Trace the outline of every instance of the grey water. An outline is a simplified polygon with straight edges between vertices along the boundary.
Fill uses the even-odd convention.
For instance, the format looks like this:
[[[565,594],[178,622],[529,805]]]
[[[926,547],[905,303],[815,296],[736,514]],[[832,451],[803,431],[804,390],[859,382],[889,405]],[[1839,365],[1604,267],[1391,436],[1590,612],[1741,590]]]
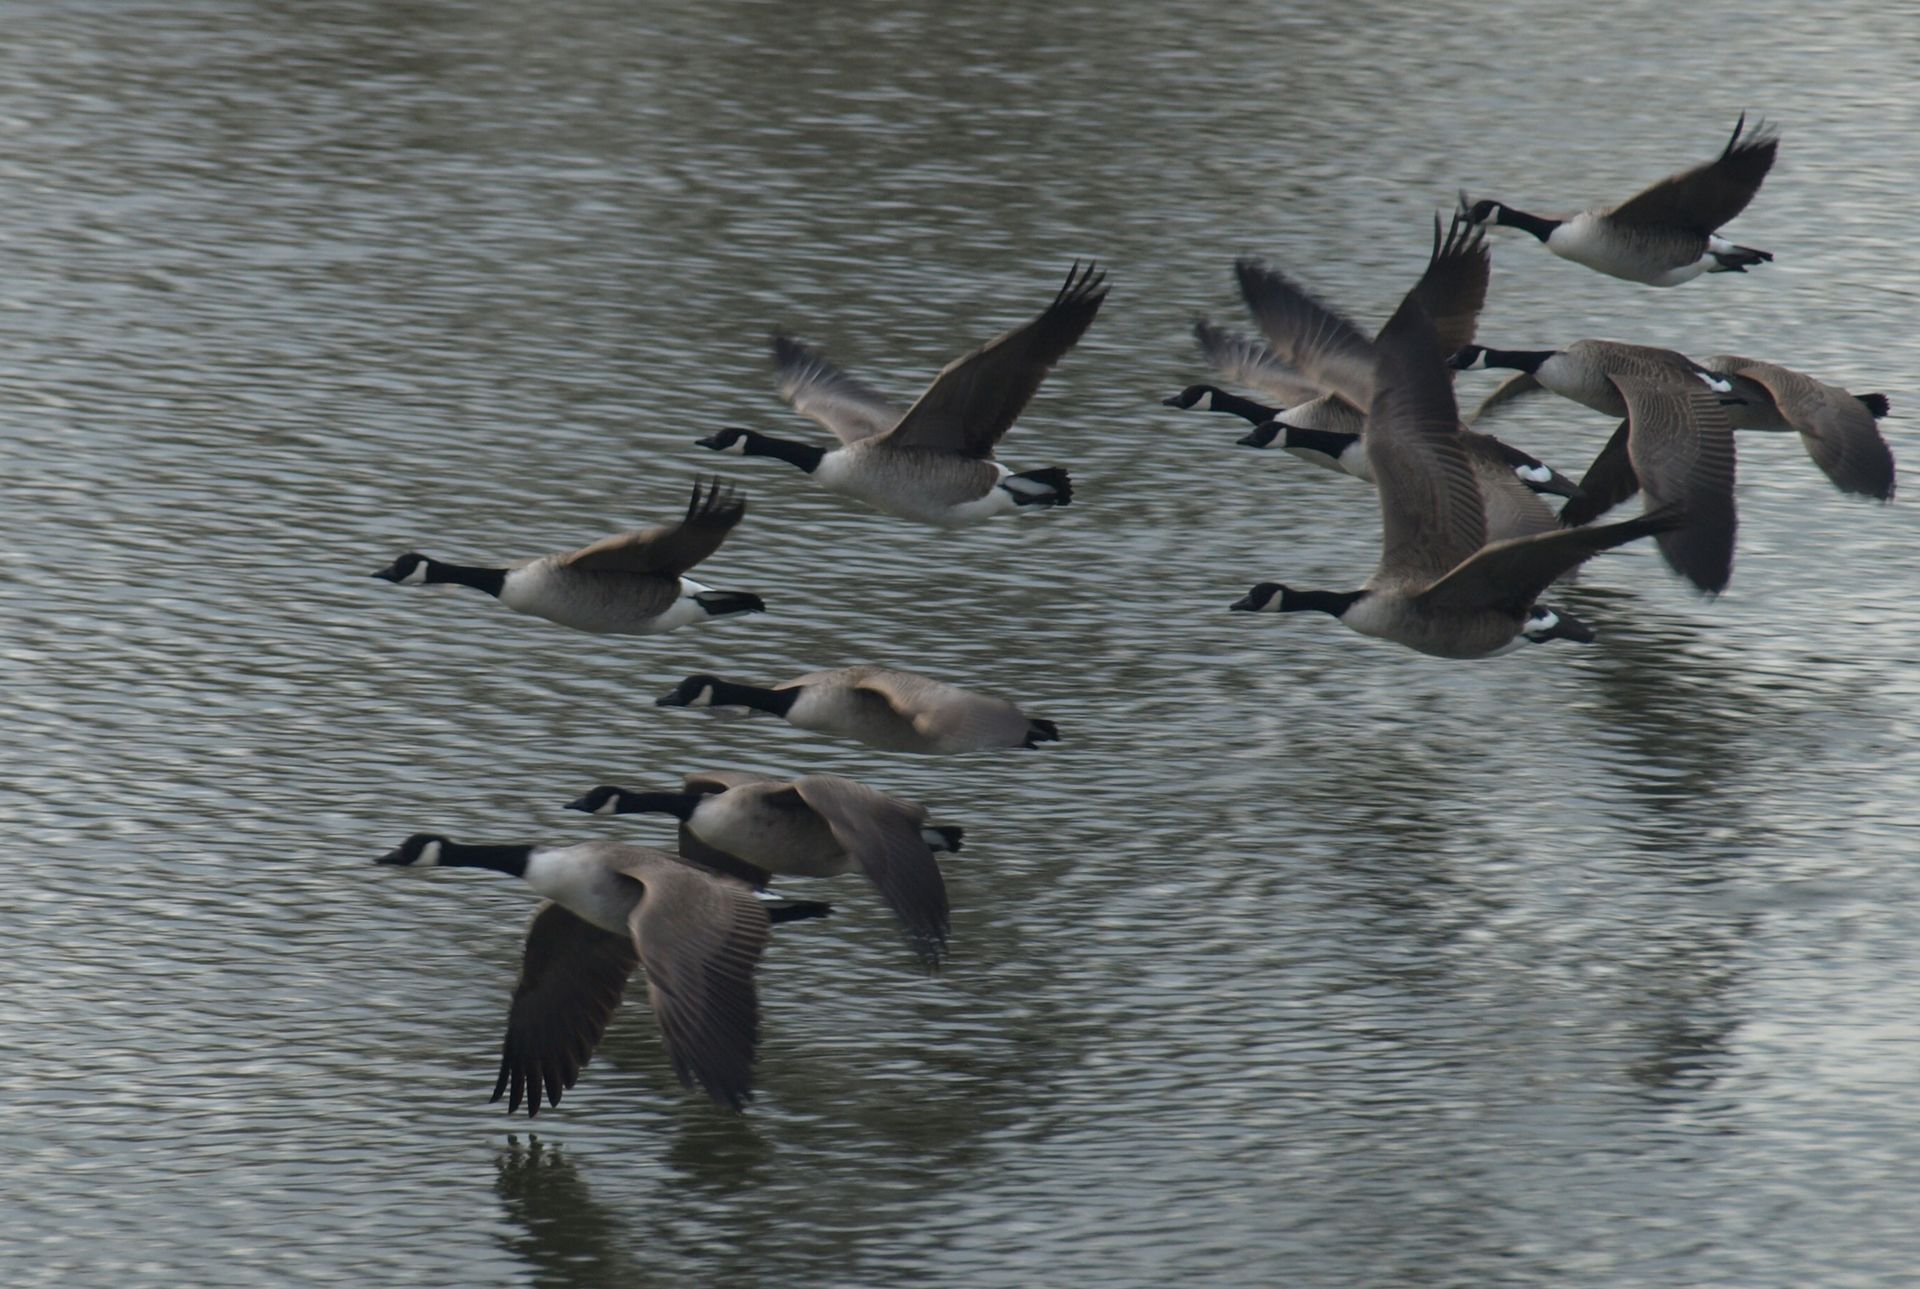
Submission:
[[[1456,188],[1549,210],[1609,201],[1718,151],[1742,109],[1779,124],[1781,160],[1736,232],[1777,262],[1662,292],[1600,277],[1503,233],[1482,340],[1526,348],[1597,335],[1776,359],[1893,401],[1888,437],[1914,459],[1920,23],[1875,4],[1275,4],[603,3],[14,0],[0,12],[0,831],[6,910],[0,942],[0,1279],[9,1285],[943,1285],[1899,1286],[1920,1281],[1919,569],[1913,507],[1840,497],[1787,435],[1742,436],[1735,582],[1706,602],[1639,546],[1600,558],[1566,599],[1602,636],[1469,665],[1419,657],[1316,620],[1227,613],[1253,581],[1355,586],[1379,550],[1370,492],[1158,401],[1199,375],[1192,318],[1246,326],[1230,265],[1259,254],[1373,327],[1416,276]],[[849,773],[969,829],[946,871],[956,915],[950,968],[926,977],[858,879],[833,884],[834,917],[783,929],[764,960],[757,1102],[732,1117],[677,1086],[637,985],[576,1088],[531,1124],[487,1104],[529,893],[495,874],[378,869],[371,860],[421,828],[472,840],[672,837],[659,820],[597,821],[560,808],[596,781],[667,787],[688,769]],[[902,400],[951,357],[1035,313],[1077,257],[1109,268],[1112,297],[1002,446],[1014,468],[1071,467],[1075,504],[954,534],[909,526],[820,492],[784,464],[708,454],[692,440],[728,423],[821,438],[773,396],[765,337],[788,328]],[[766,596],[770,612],[644,640],[576,635],[461,590],[397,588],[367,575],[407,548],[474,563],[554,551],[677,514],[695,474],[717,470],[750,496],[749,517],[701,577]],[[853,661],[901,665],[1015,697],[1066,735],[1040,751],[921,759],[651,703],[692,670],[766,682]],[[1576,475],[1612,428],[1571,403],[1518,404],[1501,433]]]

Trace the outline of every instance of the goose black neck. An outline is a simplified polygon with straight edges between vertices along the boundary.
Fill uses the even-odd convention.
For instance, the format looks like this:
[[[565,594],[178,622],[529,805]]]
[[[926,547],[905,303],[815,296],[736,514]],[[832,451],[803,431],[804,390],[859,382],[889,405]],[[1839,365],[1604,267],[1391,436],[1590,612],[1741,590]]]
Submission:
[[[1315,452],[1336,460],[1358,440],[1358,435],[1338,432],[1286,426],[1285,431],[1284,446],[1291,449]]]
[[[425,583],[454,583],[474,588],[496,597],[501,593],[507,569],[460,565],[429,559],[424,564]]]
[[[1277,416],[1279,410],[1210,386],[1208,410],[1236,415],[1257,426]]]
[[[1296,590],[1289,588],[1282,591],[1279,612],[1321,611],[1337,618],[1342,616],[1367,593],[1363,591],[1339,592],[1316,590]]]
[[[1544,218],[1501,205],[1495,218],[1497,224],[1518,228],[1545,242],[1563,221]]]
[[[1533,351],[1514,351],[1483,348],[1481,361],[1483,366],[1490,368],[1510,368],[1533,374],[1546,360],[1554,355],[1555,350]]]
[[[746,707],[784,718],[800,694],[800,688],[776,690],[718,680],[714,680],[709,704],[713,706],[733,706]]]
[[[701,798],[697,793],[622,792],[615,797],[614,814],[651,813],[666,813],[684,822],[690,817]]]
[[[441,867],[472,867],[489,869],[515,876],[524,876],[533,847],[525,844],[512,845],[464,844],[444,842],[435,863]]]
[[[754,431],[746,431],[743,436],[741,451],[746,455],[766,456],[783,460],[809,474],[813,473],[826,451],[814,445],[801,442],[774,438]]]

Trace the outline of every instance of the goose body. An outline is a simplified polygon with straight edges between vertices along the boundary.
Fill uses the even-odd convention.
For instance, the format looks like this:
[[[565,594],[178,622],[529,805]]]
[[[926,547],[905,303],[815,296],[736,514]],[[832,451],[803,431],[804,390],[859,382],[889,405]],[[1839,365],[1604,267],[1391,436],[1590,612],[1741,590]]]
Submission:
[[[780,716],[800,728],[849,738],[883,750],[936,755],[960,754],[1009,747],[1033,747],[1060,737],[1052,721],[1028,716],[1011,702],[911,672],[879,667],[861,666],[817,671],[766,689],[703,674],[689,677],[657,701],[657,706],[740,707]]]
[[[537,1114],[543,1099],[555,1107],[591,1057],[635,968],[644,968],[654,1011],[673,1067],[684,1086],[698,1085],[720,1105],[739,1110],[749,1098],[757,1032],[757,1000],[753,978],[773,922],[825,915],[829,905],[799,902],[770,908],[745,883],[716,875],[659,850],[605,841],[559,846],[459,844],[436,834],[416,834],[377,862],[395,866],[484,868],[519,877],[544,898],[527,928],[522,971],[514,991],[493,1101],[508,1095],[510,1114],[525,1100],[529,1116]]]
[[[1732,383],[1709,368],[1673,350],[1606,339],[1582,339],[1557,350],[1505,350],[1467,344],[1453,353],[1448,363],[1456,369],[1514,369],[1522,375],[1506,383],[1481,406],[1481,415],[1496,405],[1537,389],[1548,390],[1614,418],[1627,416],[1627,404],[1621,389],[1622,382],[1681,387],[1703,386],[1719,395],[1733,395]]]
[[[1730,421],[1736,429],[1796,432],[1811,459],[1840,491],[1887,501],[1895,494],[1894,456],[1875,422],[1890,410],[1884,394],[1853,395],[1845,389],[1782,366],[1736,356],[1717,356],[1704,365],[1729,378],[1739,402],[1729,406]]]
[[[1678,520],[1673,508],[1614,525],[1552,531],[1488,543],[1485,505],[1466,451],[1461,445],[1458,413],[1434,328],[1416,296],[1410,294],[1374,342],[1378,352],[1366,441],[1379,489],[1383,528],[1383,557],[1364,585],[1354,592],[1302,591],[1277,583],[1261,583],[1231,607],[1244,611],[1325,611],[1355,631],[1435,656],[1466,659],[1497,655],[1525,640],[1591,639],[1585,626],[1534,602],[1550,583],[1603,550],[1671,528]]]
[[[1105,297],[1104,278],[1095,265],[1075,265],[1053,302],[1032,321],[949,363],[912,406],[903,411],[796,340],[776,335],[774,346],[779,393],[797,410],[831,430],[841,442],[831,450],[732,426],[698,442],[709,449],[783,459],[812,476],[822,487],[901,518],[947,527],[969,526],[1020,508],[1068,505],[1073,495],[1067,471],[1051,468],[1016,473],[993,459],[994,449],[1057,362],[1086,332]]]
[[[714,590],[684,574],[720,546],[745,512],[745,503],[716,484],[704,491],[697,481],[685,517],[678,523],[609,537],[579,550],[520,561],[505,567],[458,565],[409,551],[374,576],[402,585],[456,584],[484,591],[512,610],[586,632],[618,634],[657,634],[711,618],[764,610],[762,599],[750,593]]]
[[[1761,127],[1743,141],[1744,113],[1719,158],[1665,178],[1616,206],[1586,211],[1565,219],[1541,217],[1489,198],[1474,202],[1461,194],[1461,212],[1477,224],[1497,224],[1521,229],[1542,242],[1553,254],[1611,276],[1658,287],[1671,287],[1710,272],[1744,272],[1749,266],[1773,260],[1771,253],[1737,245],[1717,235],[1717,230],[1744,210],[1761,187],[1777,153],[1777,136]]]
[[[949,924],[946,891],[933,851],[959,851],[963,832],[956,827],[929,825],[925,807],[894,798],[850,779],[829,775],[806,775],[789,782],[741,772],[721,771],[686,775],[682,793],[641,793],[603,784],[570,803],[570,808],[598,814],[657,812],[673,815],[698,847],[682,847],[698,863],[709,848],[769,875],[821,878],[860,871],[874,883],[929,966],[938,964],[944,954]]]

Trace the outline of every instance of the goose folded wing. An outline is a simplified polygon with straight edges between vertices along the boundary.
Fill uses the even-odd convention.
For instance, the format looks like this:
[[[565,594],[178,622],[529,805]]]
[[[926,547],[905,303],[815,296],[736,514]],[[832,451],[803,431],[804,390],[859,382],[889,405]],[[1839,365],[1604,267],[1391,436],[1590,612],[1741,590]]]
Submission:
[[[1082,338],[1105,298],[1104,276],[1092,262],[1083,269],[1076,263],[1054,301],[1030,322],[949,363],[884,440],[890,446],[950,453],[981,459],[992,457],[994,446],[1014,422],[1054,366]]]
[[[830,431],[845,444],[887,433],[899,423],[902,412],[881,394],[834,366],[815,350],[787,336],[776,334],[772,340],[778,394],[796,410]]]
[[[907,722],[916,733],[930,740],[965,745],[1023,741],[1029,722],[1012,703],[921,676],[897,672],[878,672],[865,676],[857,686],[862,694],[878,698],[895,718]]]
[[[572,1087],[600,1041],[637,961],[631,938],[601,930],[553,902],[545,902],[535,911],[526,936],[521,973],[512,997],[494,1100],[508,1094],[510,1114],[526,1099],[529,1116],[538,1113],[544,1092],[547,1103],[556,1107],[564,1090]]]

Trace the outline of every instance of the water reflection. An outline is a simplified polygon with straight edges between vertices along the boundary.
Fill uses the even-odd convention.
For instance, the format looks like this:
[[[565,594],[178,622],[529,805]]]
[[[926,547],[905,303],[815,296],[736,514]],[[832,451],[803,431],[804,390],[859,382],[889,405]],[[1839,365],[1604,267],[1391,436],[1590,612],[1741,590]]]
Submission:
[[[654,1273],[636,1256],[628,1241],[632,1215],[616,1211],[598,1202],[564,1149],[530,1134],[524,1145],[517,1135],[509,1135],[507,1146],[496,1155],[494,1188],[507,1218],[519,1231],[503,1239],[503,1244],[533,1272],[533,1284],[545,1286],[624,1287],[675,1283],[673,1276]]]

